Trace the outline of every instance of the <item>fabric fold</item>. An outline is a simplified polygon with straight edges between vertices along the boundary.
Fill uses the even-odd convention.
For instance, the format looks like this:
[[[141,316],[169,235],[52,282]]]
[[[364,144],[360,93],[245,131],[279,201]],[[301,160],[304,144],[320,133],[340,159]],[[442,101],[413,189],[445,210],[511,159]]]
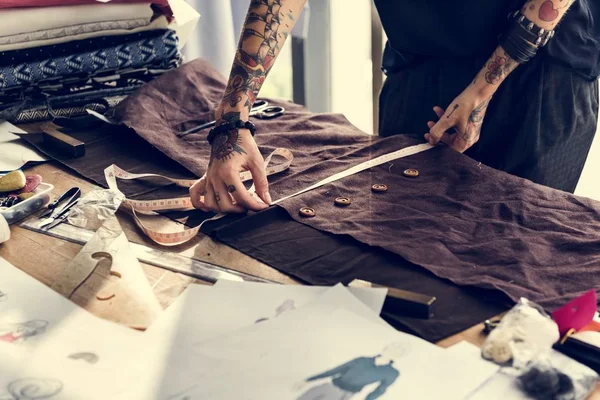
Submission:
[[[3,9],[0,13],[0,36],[16,35],[36,31],[63,28],[70,26],[118,20],[137,19],[144,18],[149,24],[154,13],[149,3],[116,4],[97,4],[92,4],[52,7],[43,7],[11,9]]]

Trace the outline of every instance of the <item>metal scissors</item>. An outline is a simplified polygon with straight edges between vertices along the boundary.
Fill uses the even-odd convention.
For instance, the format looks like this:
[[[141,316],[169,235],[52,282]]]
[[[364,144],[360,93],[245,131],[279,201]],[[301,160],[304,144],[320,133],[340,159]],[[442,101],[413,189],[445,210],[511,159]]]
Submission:
[[[73,187],[64,193],[52,203],[48,206],[46,211],[39,216],[42,221],[38,227],[48,230],[65,221],[72,207],[78,202],[81,195],[81,190],[77,187]]]
[[[285,108],[278,106],[269,106],[268,102],[264,100],[257,100],[254,104],[250,112],[249,116],[254,117],[260,119],[272,119],[281,116],[285,113]],[[192,134],[197,133],[205,129],[215,126],[216,121],[211,121],[204,124],[199,125],[186,131],[182,131],[175,134],[180,138]]]

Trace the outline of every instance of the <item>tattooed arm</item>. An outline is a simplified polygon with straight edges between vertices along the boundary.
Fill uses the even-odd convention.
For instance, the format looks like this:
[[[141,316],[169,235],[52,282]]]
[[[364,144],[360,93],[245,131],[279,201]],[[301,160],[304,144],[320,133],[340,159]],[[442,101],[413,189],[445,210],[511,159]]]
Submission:
[[[458,151],[464,152],[478,141],[486,110],[489,103],[499,86],[514,69],[518,67],[519,63],[511,58],[499,45],[470,85],[455,99],[445,111],[437,106],[433,108],[439,119],[438,123],[429,120],[427,124],[430,130],[424,137],[431,145],[442,141]],[[575,0],[528,0],[523,6],[522,11],[529,20],[545,30],[553,30]],[[456,133],[449,133],[453,128]]]
[[[216,111],[217,125],[227,121],[241,120],[247,121],[253,104],[265,80],[307,0],[251,0],[248,12],[235,56],[228,83],[223,98]],[[192,202],[196,208],[221,212],[243,212],[247,210],[260,210],[266,208],[271,202],[263,159],[253,138],[247,129],[232,129],[215,137],[212,144],[211,158],[206,176],[189,189]],[[245,188],[239,177],[241,170],[251,171],[258,198],[252,196]]]

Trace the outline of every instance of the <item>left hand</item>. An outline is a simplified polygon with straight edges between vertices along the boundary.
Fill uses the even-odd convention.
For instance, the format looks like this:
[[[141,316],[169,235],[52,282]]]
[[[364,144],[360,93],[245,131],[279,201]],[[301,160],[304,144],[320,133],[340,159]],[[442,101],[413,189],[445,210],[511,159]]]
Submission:
[[[479,140],[481,128],[487,107],[491,98],[482,96],[470,86],[461,93],[450,105],[445,111],[438,106],[434,107],[435,112],[439,118],[438,122],[430,121],[427,124],[430,129],[429,133],[425,134],[425,138],[430,144],[435,145],[440,141],[445,143],[455,150],[462,153],[468,149]]]

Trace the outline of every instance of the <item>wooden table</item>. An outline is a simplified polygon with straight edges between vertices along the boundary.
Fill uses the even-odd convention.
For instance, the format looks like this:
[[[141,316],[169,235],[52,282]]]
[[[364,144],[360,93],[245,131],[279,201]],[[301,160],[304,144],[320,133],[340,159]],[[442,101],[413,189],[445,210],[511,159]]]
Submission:
[[[52,284],[62,269],[80,250],[82,246],[24,229],[18,226],[11,226],[12,237],[8,242],[0,245],[0,256],[48,286]],[[182,246],[174,247],[169,250],[184,255],[285,284],[298,284],[294,279],[236,250],[215,241],[200,233],[197,238]],[[208,283],[142,263],[142,267],[155,294],[164,308],[171,304],[183,291],[191,283]],[[71,187],[79,186],[84,194],[98,187],[74,174],[56,163],[46,163],[26,170],[26,174],[40,174],[45,181],[54,185],[53,197],[59,195]],[[437,343],[440,347],[449,347],[463,340],[481,347],[485,338],[482,323]],[[160,248],[144,236],[134,223],[129,215],[119,213],[118,217],[129,241]],[[590,399],[591,400],[600,400],[600,384]],[[85,301],[80,306],[86,307]]]

